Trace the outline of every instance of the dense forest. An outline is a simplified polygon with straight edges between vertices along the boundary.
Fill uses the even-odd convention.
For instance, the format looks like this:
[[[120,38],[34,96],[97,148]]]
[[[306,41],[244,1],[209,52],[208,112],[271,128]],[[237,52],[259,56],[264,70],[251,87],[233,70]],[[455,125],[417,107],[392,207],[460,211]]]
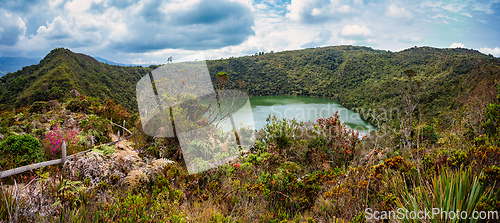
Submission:
[[[252,95],[303,95],[330,98],[360,112],[379,129],[363,137],[340,122],[338,114],[309,123],[269,116],[266,125],[255,133],[255,145],[229,162],[197,174],[189,174],[184,153],[177,138],[155,137],[145,134],[137,110],[135,87],[138,80],[157,67],[122,67],[103,64],[86,55],[73,53],[65,49],[55,49],[38,64],[0,78],[0,171],[55,159],[62,158],[62,141],[66,142],[68,155],[80,153],[63,164],[49,166],[1,178],[0,222],[444,222],[500,222],[500,106],[499,59],[466,49],[411,48],[397,53],[356,46],[337,46],[272,53],[260,53],[252,56],[206,61],[215,89],[240,89]],[[217,156],[229,157],[232,150],[239,149],[221,141],[217,131],[212,131],[208,140],[186,142],[189,152],[211,160]],[[454,212],[461,215],[434,215],[424,219],[415,218],[415,213],[435,208],[447,213]],[[131,134],[111,123],[123,123]],[[475,212],[481,219],[462,219],[461,216],[473,217]],[[389,212],[405,213],[388,219]],[[123,135],[118,143],[108,144],[118,139],[118,130]],[[394,116],[384,115],[384,111],[396,111]],[[195,107],[193,103],[185,103],[186,109]],[[207,123],[198,115],[197,123]]]
[[[457,109],[468,103],[479,103],[484,107],[496,97],[494,81],[500,78],[500,62],[498,58],[481,54],[477,51],[464,49],[439,49],[428,47],[411,48],[400,52],[391,52],[371,49],[366,47],[344,46],[336,46],[256,55],[252,56],[211,61],[207,61],[211,73],[226,72],[233,79],[228,88],[244,89],[251,95],[300,95],[330,98],[338,101],[348,108],[359,110],[372,124],[378,125],[367,111],[376,111],[379,116],[382,108],[388,111],[395,109],[403,110],[402,102],[409,84],[413,81],[418,86],[413,93],[414,101],[420,104],[419,108],[425,121],[432,121],[431,117],[442,116],[444,120]],[[416,72],[411,80],[402,72],[406,70],[412,70]]]

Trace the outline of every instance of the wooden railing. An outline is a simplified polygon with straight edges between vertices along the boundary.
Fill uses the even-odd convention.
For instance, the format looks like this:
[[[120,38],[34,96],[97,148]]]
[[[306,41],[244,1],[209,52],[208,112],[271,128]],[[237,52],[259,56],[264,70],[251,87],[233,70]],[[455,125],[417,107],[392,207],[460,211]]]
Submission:
[[[92,150],[93,149],[89,149],[69,156],[67,156],[66,143],[67,142],[63,141],[62,148],[62,158],[43,162],[39,163],[32,164],[0,172],[0,178],[8,177],[9,176],[28,171],[34,169],[52,165],[60,164],[62,163],[65,167],[65,164],[67,160],[75,157],[76,156],[81,155],[88,152]],[[125,121],[123,122],[123,126],[121,126],[112,122],[112,120],[111,119],[111,124],[119,127],[123,129],[123,137],[124,138],[120,139],[120,132],[119,130],[117,134],[118,138],[117,141],[112,142],[105,144],[106,146],[113,145],[123,140],[128,139],[133,136],[132,132],[125,128]],[[126,131],[131,134],[127,137],[125,137],[125,131]]]

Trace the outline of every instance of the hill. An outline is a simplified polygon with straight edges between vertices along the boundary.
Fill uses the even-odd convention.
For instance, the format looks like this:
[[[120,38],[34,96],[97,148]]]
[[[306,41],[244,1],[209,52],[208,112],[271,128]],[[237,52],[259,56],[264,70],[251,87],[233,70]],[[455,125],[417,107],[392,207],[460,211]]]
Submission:
[[[411,83],[417,86],[411,96],[414,104],[418,105],[416,111],[423,121],[433,121],[433,118],[439,118],[446,123],[456,110],[471,104],[481,109],[495,100],[496,92],[494,81],[500,79],[499,72],[500,63],[498,58],[487,56],[475,50],[461,49],[439,49],[428,47],[411,48],[400,52],[393,52],[353,46],[334,46],[254,55],[242,57],[207,61],[213,83],[218,83],[215,74],[225,72],[229,74],[228,88],[245,90],[250,96],[267,95],[292,95],[315,96],[334,99],[349,108],[358,110],[368,121],[377,124],[373,117],[382,117],[384,111],[399,111],[388,120],[394,121],[403,113],[404,107],[403,99],[410,95],[408,89]],[[135,97],[135,83],[155,67],[127,67],[104,64],[87,55],[74,53],[66,49],[59,48],[52,51],[37,65],[26,67],[19,71],[0,78],[0,110],[16,108],[29,105],[36,101],[61,100],[69,95],[70,89],[77,89],[81,94],[105,99],[112,99],[133,110],[137,108]],[[402,73],[406,70],[414,70],[416,73],[412,80]]]
[[[500,64],[498,58],[487,56],[475,50],[461,49],[439,49],[428,47],[411,48],[400,52],[390,52],[363,47],[347,46],[335,46],[265,54],[236,58],[208,61],[210,73],[225,72],[229,74],[231,81],[228,88],[242,88],[252,95],[271,95],[280,94],[315,96],[330,98],[338,101],[346,107],[360,111],[364,117],[373,123],[377,124],[371,115],[375,110],[379,117],[385,111],[398,110],[402,112],[404,107],[402,102],[410,82],[409,78],[402,72],[409,69],[416,71],[413,82],[418,86],[414,94],[414,103],[419,104],[417,108],[422,114],[424,121],[428,121],[441,115],[444,120],[457,109],[471,103],[483,108],[489,103],[495,101],[496,91],[494,80],[500,79]]]
[[[27,67],[14,73],[7,74],[0,79],[0,111],[9,108],[13,109],[29,105],[36,101],[45,101],[57,99],[61,100],[69,96],[70,90],[77,89],[81,94],[100,98],[104,100],[108,99],[112,99],[130,108],[136,108],[135,93],[135,86],[138,80],[148,72],[151,68],[133,67],[126,67],[110,65],[98,62],[97,60],[87,55],[74,53],[66,49],[59,48],[51,51],[39,64]]]

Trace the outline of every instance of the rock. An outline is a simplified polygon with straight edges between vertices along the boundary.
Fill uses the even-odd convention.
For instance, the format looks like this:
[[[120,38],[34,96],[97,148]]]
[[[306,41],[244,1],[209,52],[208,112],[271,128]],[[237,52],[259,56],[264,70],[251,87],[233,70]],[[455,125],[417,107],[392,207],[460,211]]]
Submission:
[[[63,125],[69,127],[69,128],[73,128],[76,127],[76,122],[70,115],[70,118],[64,121]]]
[[[80,97],[80,93],[75,89],[74,89],[70,91],[70,94],[75,97]]]
[[[47,102],[48,106],[52,109],[56,108],[59,104],[60,103],[56,100],[51,100]]]
[[[37,121],[34,120],[30,123],[32,123],[35,129],[40,129],[41,127],[40,123]]]
[[[62,111],[61,109],[61,114],[65,116],[67,116],[71,114],[72,113],[68,110],[63,109]]]

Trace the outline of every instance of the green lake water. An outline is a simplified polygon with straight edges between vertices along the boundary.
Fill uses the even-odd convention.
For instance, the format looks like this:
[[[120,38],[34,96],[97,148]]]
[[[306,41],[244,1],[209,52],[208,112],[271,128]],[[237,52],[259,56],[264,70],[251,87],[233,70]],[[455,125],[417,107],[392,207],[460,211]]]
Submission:
[[[345,123],[349,127],[360,132],[360,135],[366,135],[369,131],[377,129],[376,128],[362,119],[359,114],[344,107],[334,100],[325,98],[301,96],[259,96],[257,97],[251,97],[250,100],[255,129],[260,130],[266,123],[266,118],[271,114],[275,114],[277,118],[284,118],[295,119],[299,121],[309,121],[314,122],[319,118],[331,117],[334,112],[338,112],[341,121]]]

